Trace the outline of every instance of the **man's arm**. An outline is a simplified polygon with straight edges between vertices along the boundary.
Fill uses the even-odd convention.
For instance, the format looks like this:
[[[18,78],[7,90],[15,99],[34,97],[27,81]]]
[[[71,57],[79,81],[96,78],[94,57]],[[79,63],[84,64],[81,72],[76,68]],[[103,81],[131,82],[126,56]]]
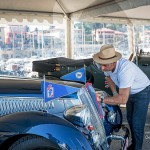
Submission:
[[[106,80],[108,85],[110,88],[112,92],[112,93],[116,92],[116,85],[115,84],[110,77],[111,76],[107,76],[106,78],[105,76],[105,80]]]
[[[103,102],[107,104],[114,105],[126,104],[129,96],[130,91],[130,87],[128,88],[121,88],[119,89],[119,93],[117,94],[112,97],[108,97],[104,98]]]

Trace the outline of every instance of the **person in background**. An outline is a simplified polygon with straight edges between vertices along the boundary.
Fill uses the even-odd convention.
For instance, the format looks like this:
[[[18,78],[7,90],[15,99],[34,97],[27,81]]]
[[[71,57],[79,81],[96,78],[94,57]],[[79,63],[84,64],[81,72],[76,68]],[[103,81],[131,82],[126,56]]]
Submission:
[[[105,45],[101,47],[100,52],[94,54],[93,59],[96,64],[104,73],[106,77],[107,82],[112,91],[113,95],[112,97],[105,97],[102,101],[107,104],[114,105],[126,104],[127,116],[127,120],[129,124],[131,133],[132,140],[132,144],[127,148],[129,149],[138,150],[142,150],[143,139],[144,135],[144,128],[146,120],[150,98],[150,81],[146,75],[144,73],[137,65],[130,61],[126,59],[122,58],[122,56],[119,52],[115,51],[115,48],[111,45]],[[116,86],[120,89],[118,91],[117,93]]]

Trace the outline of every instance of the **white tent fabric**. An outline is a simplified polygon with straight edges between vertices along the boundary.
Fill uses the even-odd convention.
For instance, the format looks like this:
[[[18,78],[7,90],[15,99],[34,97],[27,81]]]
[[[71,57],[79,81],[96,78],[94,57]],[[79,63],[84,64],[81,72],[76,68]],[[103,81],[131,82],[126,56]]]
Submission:
[[[140,6],[150,7],[147,5],[150,5],[150,0],[73,0],[75,1],[67,0],[0,0],[0,18],[4,18],[9,21],[11,21],[13,17],[14,18],[19,21],[26,19],[30,22],[31,22],[35,19],[41,22],[45,20],[46,20],[50,23],[54,21],[57,17],[58,15],[58,21],[64,17],[65,16],[67,16],[73,20],[86,20],[99,17],[109,17],[114,16],[112,17],[133,18],[139,18],[139,15],[140,11],[143,12],[140,14],[140,18],[145,19],[150,19],[150,14],[149,17],[147,11],[141,11],[142,9],[144,8]],[[136,9],[134,8],[138,8],[138,14]],[[131,15],[131,10],[133,15],[135,16]]]
[[[35,21],[33,20],[37,20],[39,23],[42,22],[46,21],[49,23],[53,23],[54,20],[60,22],[62,22],[64,15],[59,5],[56,1],[57,0],[0,0],[0,15],[1,23],[4,19],[9,22],[14,22],[14,18],[15,19],[19,22],[23,22],[21,21],[26,20],[30,22],[30,23]]]
[[[71,16],[72,18],[82,20],[86,19],[99,17],[103,16],[109,16],[127,18],[139,18],[139,16],[139,12],[141,17],[140,18],[145,19],[150,19],[150,16],[146,15],[148,14],[147,11],[142,11],[146,9],[145,8],[149,7],[150,3],[150,0],[124,0],[120,1],[115,1],[111,2],[101,5],[96,6],[91,8],[89,8],[76,12],[72,13]],[[135,14],[133,15],[131,15],[130,12],[127,11],[132,11],[132,14]],[[146,7],[141,7],[141,6],[145,6]],[[135,9],[138,8],[138,11]],[[124,13],[125,12],[127,13]]]
[[[62,14],[57,14],[57,15],[45,13],[35,13],[19,12],[12,12],[4,11],[6,12],[2,11],[4,12],[0,12],[0,23],[4,23],[8,22],[12,24],[21,23],[21,22],[23,23],[28,22],[28,24],[32,24],[32,23],[34,24],[35,22],[41,24],[39,23],[51,24],[56,21],[58,22],[56,23],[62,23],[63,21],[64,15]]]

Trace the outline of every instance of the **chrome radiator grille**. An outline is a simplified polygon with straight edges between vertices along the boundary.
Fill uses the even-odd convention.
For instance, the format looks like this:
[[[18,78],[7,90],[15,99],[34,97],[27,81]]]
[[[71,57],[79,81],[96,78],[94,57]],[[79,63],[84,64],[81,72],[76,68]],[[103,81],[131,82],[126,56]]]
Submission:
[[[83,104],[87,105],[90,110],[92,122],[95,130],[96,130],[97,133],[98,131],[99,137],[99,143],[100,141],[99,145],[101,145],[102,149],[107,150],[109,146],[108,145],[107,141],[104,127],[103,122],[102,118],[101,120],[100,118],[97,111],[96,107],[90,95],[84,86],[83,88],[81,88],[78,92],[78,97],[82,102]]]
[[[31,98],[27,97],[29,98],[13,97],[0,97],[0,116],[1,116],[17,112],[31,111],[42,110],[48,110],[54,107],[52,102],[50,102],[44,103],[43,99],[41,98],[35,98],[37,97],[33,98],[33,97]]]

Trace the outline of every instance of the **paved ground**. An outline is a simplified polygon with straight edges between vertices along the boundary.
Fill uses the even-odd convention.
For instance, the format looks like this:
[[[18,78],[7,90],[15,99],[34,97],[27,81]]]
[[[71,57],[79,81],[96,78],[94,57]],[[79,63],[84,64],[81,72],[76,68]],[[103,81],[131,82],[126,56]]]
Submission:
[[[145,127],[145,132],[144,137],[143,146],[142,150],[150,150],[150,108],[149,106],[148,114]],[[110,150],[120,150],[120,142],[118,141],[113,141],[111,145]],[[126,118],[126,108],[120,108],[122,109],[123,117],[123,124],[124,124],[128,127],[127,121]],[[131,137],[129,140],[129,143],[131,143]]]

